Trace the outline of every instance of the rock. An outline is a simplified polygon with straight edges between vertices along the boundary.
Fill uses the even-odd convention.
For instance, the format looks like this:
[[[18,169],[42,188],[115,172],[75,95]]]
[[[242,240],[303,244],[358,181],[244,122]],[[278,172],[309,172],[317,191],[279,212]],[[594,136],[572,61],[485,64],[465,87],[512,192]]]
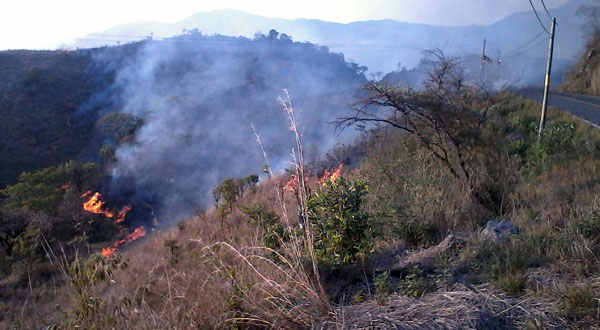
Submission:
[[[507,221],[488,221],[485,228],[481,232],[480,237],[493,243],[497,244],[501,244],[505,243],[510,235],[515,235],[520,232],[519,228],[513,225]]]

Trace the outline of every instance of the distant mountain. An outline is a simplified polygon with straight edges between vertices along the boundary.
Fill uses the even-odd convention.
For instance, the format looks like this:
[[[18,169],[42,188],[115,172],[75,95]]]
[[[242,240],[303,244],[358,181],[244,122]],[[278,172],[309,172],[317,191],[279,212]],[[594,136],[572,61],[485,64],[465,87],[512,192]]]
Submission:
[[[223,35],[252,37],[257,31],[265,34],[272,29],[291,35],[295,41],[306,41],[327,46],[335,52],[342,52],[346,57],[368,67],[370,72],[389,72],[400,68],[399,63],[409,69],[417,66],[425,49],[439,48],[450,54],[458,55],[481,54],[483,38],[488,40],[487,53],[495,59],[504,59],[507,65],[512,63],[517,57],[545,57],[547,46],[542,35],[537,35],[543,31],[532,11],[514,14],[496,23],[486,26],[468,26],[448,27],[409,23],[390,20],[367,21],[344,24],[305,19],[292,20],[262,17],[235,10],[220,10],[207,13],[197,13],[182,21],[170,24],[164,23],[147,23],[119,25],[104,31],[81,38],[75,46],[86,47],[126,42],[148,37],[168,37],[195,29],[206,35],[219,34]],[[583,22],[581,18],[575,15],[577,8],[588,0],[573,0],[563,6],[549,11],[552,15],[557,17],[558,23],[556,43],[556,58],[572,62],[583,46],[583,41],[581,29]],[[549,25],[549,19],[542,10],[539,17]]]

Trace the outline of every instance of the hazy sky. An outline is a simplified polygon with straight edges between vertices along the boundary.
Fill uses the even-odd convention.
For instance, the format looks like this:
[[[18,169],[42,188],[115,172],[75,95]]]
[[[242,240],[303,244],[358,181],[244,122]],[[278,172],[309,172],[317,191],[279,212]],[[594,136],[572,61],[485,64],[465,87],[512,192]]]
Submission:
[[[170,0],[166,1],[130,0],[5,0],[0,7],[0,49],[31,48],[53,48],[58,45],[89,33],[98,32],[118,24],[143,21],[177,22],[197,12],[228,8],[237,9],[268,17],[297,18],[311,18],[337,22],[346,22],[375,19],[393,19],[403,21],[442,25],[489,24],[517,11],[529,10],[530,6],[528,0],[299,0],[295,1],[271,0]],[[568,2],[568,0],[545,0],[547,7],[553,8]],[[533,0],[534,4],[541,8],[540,0]]]

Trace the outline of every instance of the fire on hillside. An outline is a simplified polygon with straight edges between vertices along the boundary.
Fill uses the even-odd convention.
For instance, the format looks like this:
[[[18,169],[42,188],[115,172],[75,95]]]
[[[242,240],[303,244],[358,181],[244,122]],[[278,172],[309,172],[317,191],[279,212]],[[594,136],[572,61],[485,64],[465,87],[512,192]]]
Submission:
[[[91,195],[91,196],[87,201],[83,203],[83,210],[96,214],[103,214],[108,218],[114,218],[115,223],[119,224],[125,221],[128,212],[134,208],[130,205],[123,206],[121,210],[115,213],[105,206],[106,202],[101,199],[102,194],[98,192],[92,193],[90,190],[81,195],[81,198],[86,198]],[[124,238],[113,243],[108,247],[102,249],[102,255],[106,257],[110,256],[120,247],[146,235],[146,229],[142,226],[134,229],[134,231],[129,234]],[[127,230],[122,225],[121,230]]]
[[[342,170],[344,166],[344,164],[340,163],[337,169],[332,169],[332,172],[327,169],[325,169],[323,174],[319,179],[319,184],[323,186],[328,182],[334,183],[341,175]]]
[[[142,226],[134,229],[134,231],[128,235],[123,239],[119,240],[115,242],[110,246],[102,249],[102,254],[105,258],[110,256],[121,246],[136,240],[146,235],[146,231],[144,227]]]

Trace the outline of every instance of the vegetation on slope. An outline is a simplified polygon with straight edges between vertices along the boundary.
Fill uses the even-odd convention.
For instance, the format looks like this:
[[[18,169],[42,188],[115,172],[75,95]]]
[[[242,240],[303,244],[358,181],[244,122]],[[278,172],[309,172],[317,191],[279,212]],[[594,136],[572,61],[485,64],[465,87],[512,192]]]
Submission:
[[[255,185],[255,177],[225,179],[214,191],[216,207],[155,235],[124,253],[125,261],[118,255],[107,259],[96,255],[67,259],[51,256],[63,276],[64,294],[56,293],[53,300],[66,302],[61,312],[42,317],[43,322],[65,328],[84,326],[102,328],[259,328],[420,327],[435,324],[441,327],[526,328],[594,327],[600,324],[597,313],[600,289],[597,285],[600,265],[596,257],[600,244],[597,196],[600,182],[600,133],[593,127],[566,114],[550,109],[548,127],[541,139],[536,136],[538,105],[507,93],[486,97],[459,84],[460,70],[442,56],[423,91],[374,84],[367,87],[367,98],[340,124],[373,124],[362,142],[331,154],[330,161],[351,155],[354,166],[346,166],[340,178],[323,173],[323,166],[303,162],[301,138],[298,134],[295,165],[288,173]],[[41,324],[39,320],[13,318],[8,323]],[[488,230],[492,219],[511,231]]]
[[[73,158],[85,147],[90,136],[92,125],[80,125],[74,116],[78,108],[91,94],[91,88],[86,75],[90,57],[78,52],[4,51],[0,54],[0,73],[4,78],[0,84],[0,114],[3,119],[0,125],[0,131],[4,133],[0,138],[0,187],[16,182],[19,174],[25,171],[31,171],[58,164]]]
[[[596,128],[550,108],[547,129],[541,137],[537,136],[538,105],[509,94],[486,95],[464,84],[461,67],[438,52],[423,90],[373,83],[365,86],[363,100],[337,124],[359,128],[365,133],[361,142],[333,150],[325,162],[306,162],[303,141],[289,96],[281,100],[289,119],[295,146],[293,167],[284,174],[274,175],[265,154],[267,180],[258,185],[258,175],[226,178],[212,190],[215,206],[156,234],[126,251],[105,257],[95,252],[101,243],[124,234],[102,215],[92,215],[81,210],[81,194],[98,184],[104,170],[115,166],[115,148],[130,144],[146,121],[130,115],[110,114],[93,123],[108,143],[100,149],[105,169],[96,164],[72,162],[21,175],[17,182],[1,190],[0,235],[0,325],[7,328],[76,327],[107,329],[207,328],[213,329],[418,327],[435,326],[450,328],[598,328],[600,252],[600,213],[596,196],[600,183],[600,134]],[[178,76],[174,67],[164,66],[161,74]],[[356,67],[347,72],[352,79],[357,78]],[[334,166],[346,164],[340,175]],[[264,81],[249,79],[260,86]]]
[[[306,43],[295,43],[287,36],[272,32],[269,36],[257,35],[255,40],[217,36],[209,37],[194,32],[162,42],[147,41],[116,47],[70,52],[9,51],[0,53],[0,69],[8,73],[0,88],[1,98],[0,111],[9,119],[4,122],[8,134],[0,137],[1,157],[5,163],[0,174],[0,271],[0,322],[28,326],[57,323],[69,309],[71,297],[86,307],[72,315],[79,315],[88,308],[101,306],[88,286],[101,279],[107,279],[113,266],[120,268],[127,264],[115,259],[89,255],[112,242],[124,238],[127,232],[104,215],[84,211],[81,206],[89,197],[86,191],[106,188],[106,174],[118,166],[117,149],[140,145],[135,136],[149,124],[147,120],[120,111],[124,106],[126,92],[118,76],[126,68],[132,69],[136,59],[145,58],[149,49],[166,56],[155,77],[157,85],[184,80],[183,75],[193,73],[178,68],[198,66],[195,74],[211,76],[197,80],[190,78],[186,84],[195,98],[200,90],[211,94],[192,105],[177,93],[182,91],[173,87],[174,94],[158,94],[182,109],[191,109],[193,115],[185,124],[195,123],[203,128],[195,130],[202,138],[206,161],[197,171],[207,173],[231,165],[214,161],[214,156],[227,150],[240,155],[247,145],[223,149],[224,142],[240,143],[233,127],[237,125],[251,136],[245,116],[254,116],[257,124],[267,130],[275,116],[264,116],[263,100],[272,96],[265,92],[267,84],[281,80],[306,92],[298,99],[308,112],[331,116],[324,108],[343,107],[339,90],[347,90],[364,82],[363,67],[344,61],[343,55],[331,53],[325,48]],[[262,204],[243,209],[271,235],[264,240],[275,247],[284,226],[276,225],[277,216]],[[218,131],[227,135],[220,140],[205,139],[217,119],[227,117],[230,131]],[[254,191],[258,175],[245,176],[241,186]],[[329,132],[316,129],[305,134],[306,139],[316,140]],[[234,72],[210,66],[226,58]],[[175,42],[186,46],[189,52],[167,52]],[[125,219],[125,227],[137,221],[151,227],[152,219]],[[235,105],[241,99],[250,100],[254,98],[262,101],[247,104],[244,110]],[[69,297],[56,292],[57,288],[73,288],[75,295]],[[269,151],[281,149],[282,140],[274,137]],[[165,246],[174,254],[178,249],[177,245],[165,241]],[[58,301],[64,309],[41,307]],[[233,205],[221,208],[224,216],[234,211]],[[119,205],[108,204],[107,210],[117,213]],[[306,116],[308,121],[317,129],[315,116]],[[330,84],[333,90],[317,89],[321,84]],[[213,115],[197,116],[198,111],[210,111]],[[232,199],[230,192],[225,188],[222,197]],[[220,89],[215,86],[215,79],[225,83]],[[188,130],[183,136],[188,144],[191,137]],[[36,319],[22,318],[18,315],[36,315]],[[164,172],[161,167],[159,182],[164,182]],[[162,132],[163,141],[168,140],[169,132]],[[299,74],[308,75],[311,79],[298,79]],[[194,208],[204,202],[193,199]],[[240,180],[226,181],[237,187]],[[30,136],[38,136],[37,140],[28,143]],[[198,183],[186,177],[187,184]],[[193,54],[197,56],[194,62],[188,57]],[[175,160],[163,154],[161,159]],[[288,136],[284,131],[273,135]],[[203,190],[198,193],[204,197],[208,192]],[[72,160],[84,159],[95,163]],[[232,195],[237,199],[238,190]],[[287,75],[279,74],[286,69]]]
[[[577,64],[570,70],[566,80],[560,88],[560,90],[568,92],[595,95],[600,95],[600,8],[596,5],[582,5],[578,11],[579,15],[586,19],[586,24],[584,29],[586,33],[587,41],[584,49]]]

